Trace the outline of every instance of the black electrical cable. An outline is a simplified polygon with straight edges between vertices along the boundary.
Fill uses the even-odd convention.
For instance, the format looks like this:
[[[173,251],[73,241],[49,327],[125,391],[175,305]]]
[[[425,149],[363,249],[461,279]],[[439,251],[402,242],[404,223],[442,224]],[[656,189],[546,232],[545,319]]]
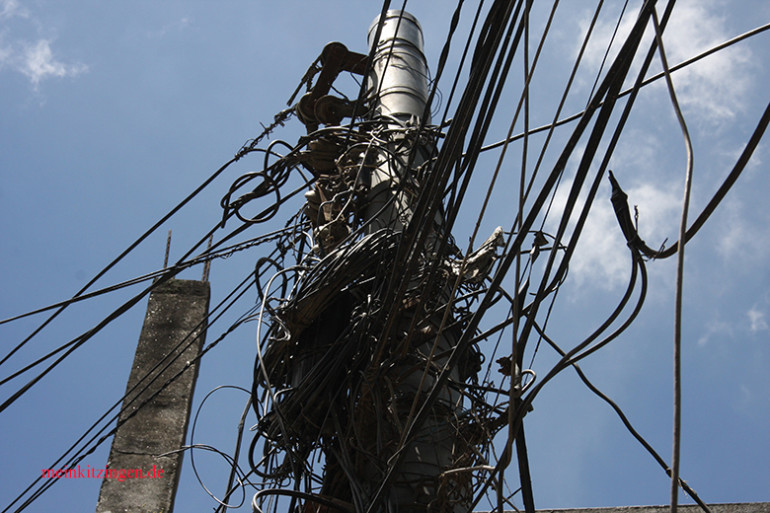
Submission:
[[[520,427],[524,416],[530,407],[534,398],[546,383],[567,367],[580,358],[573,359],[572,355],[590,343],[598,333],[604,330],[605,323],[590,336],[568,352],[562,358],[549,372],[547,376],[535,385],[522,401],[517,404],[517,409],[514,415],[514,419],[517,423],[516,430]],[[637,305],[627,320],[611,335],[598,344],[602,346],[613,339],[628,327],[640,310],[646,294],[646,273],[643,261],[635,256],[632,268],[632,275],[623,300],[615,311],[619,312],[633,290],[638,268],[641,272],[642,278],[642,287]],[[484,484],[478,496],[474,501],[472,508],[476,506],[481,499],[486,488],[491,484],[488,479]],[[498,473],[500,467],[504,464],[504,459],[499,459],[492,474]]]
[[[595,79],[588,97],[589,101],[591,97],[592,97],[601,76],[601,73],[608,57],[612,46],[614,42],[621,24],[623,17],[628,6],[628,0],[625,0],[609,41],[598,70]],[[600,2],[600,4],[596,11],[597,16],[603,2]]]
[[[172,278],[182,270],[174,266],[168,269],[148,287],[125,302],[101,321],[94,327],[63,345],[67,350],[45,369],[20,388],[0,405],[0,413],[17,400],[33,386],[77,349],[114,320],[119,317],[135,305],[154,289]],[[219,227],[218,225],[213,228],[191,249],[178,261],[183,262],[199,247],[204,244]],[[221,243],[243,231],[245,225],[232,232],[228,237],[218,241]],[[49,356],[45,356],[37,361],[35,365],[45,360]],[[56,350],[49,355],[57,354],[61,350]],[[10,378],[6,378],[3,383],[7,382]],[[27,366],[28,370],[33,366]]]
[[[744,40],[757,35],[770,29],[770,24],[765,24],[726,41],[707,50],[670,68],[668,72],[673,73],[690,65],[708,56]],[[552,123],[529,130],[526,134],[531,135],[550,130],[570,123],[579,119],[585,114],[585,110],[561,119],[555,119]],[[516,141],[524,137],[526,133],[520,133],[508,138],[482,147],[479,151],[484,152],[503,146],[504,144]],[[643,80],[639,87],[644,87],[665,77],[665,73],[661,72]],[[628,95],[637,89],[635,86],[621,92],[618,96],[619,99]]]
[[[485,52],[480,52],[478,45],[473,61],[478,72],[472,73],[471,86],[466,89],[457,112],[461,114],[451,126],[443,147],[450,148],[448,152],[440,152],[432,175],[448,177],[447,171],[452,167],[451,161],[455,159],[461,150],[457,144],[464,136],[467,125],[462,117],[470,117],[470,107],[479,99],[481,85],[492,62],[494,52],[490,51],[500,43],[504,33],[509,33],[505,28],[516,25],[508,21],[515,7],[507,2],[495,2],[492,7],[485,23],[482,33],[489,32],[491,36],[487,41]],[[421,192],[421,196],[428,200],[418,201],[414,214],[414,219],[431,219],[436,207],[436,197],[441,198],[435,191],[443,194],[444,187],[441,181],[436,180],[441,187],[434,187],[432,191]],[[367,511],[371,511],[384,491],[403,452],[399,452],[388,466],[388,471],[379,486]],[[415,232],[420,229],[416,224],[411,223],[406,227],[401,246],[406,250],[421,241]],[[389,286],[392,291],[386,295],[385,303],[395,305],[398,297],[402,297],[407,282],[402,278],[400,286]],[[386,323],[380,340],[387,340],[390,329],[396,316],[391,313],[386,318]],[[401,438],[402,442],[409,438],[409,432],[416,422],[411,422]],[[435,392],[433,399],[429,397],[424,404],[435,400]],[[397,255],[396,262],[402,261],[403,256]],[[517,5],[517,13],[521,6],[520,1]],[[406,277],[412,273],[408,272],[401,275]],[[498,66],[502,65],[503,60],[498,60]],[[411,267],[417,263],[412,259]],[[382,353],[380,348],[375,355]],[[439,385],[433,387],[434,393]],[[424,406],[420,412],[426,411]]]
[[[227,258],[236,252],[246,249],[273,239],[287,230],[283,229],[227,247],[215,252],[205,252],[200,256],[183,263],[178,263],[172,269],[177,272],[201,263],[217,258]],[[110,292],[146,281],[158,278],[169,270],[162,269],[112,286],[68,301],[59,303],[9,319],[2,322],[7,322],[57,307],[65,303],[70,303],[92,298],[98,295]],[[0,386],[19,376],[73,345],[79,339],[75,339],[50,352],[8,376],[0,380]]]
[[[137,303],[154,288],[158,286],[183,270],[185,260],[213,234],[221,226],[217,225],[213,228],[171,268],[165,270],[151,286],[125,303],[97,325],[97,326],[46,355],[0,382],[0,385],[27,371],[57,354],[66,348],[66,352],[56,360],[40,374],[18,390],[0,406],[0,412],[4,411],[12,403],[74,351],[113,320],[123,314]],[[225,219],[234,213],[247,223],[237,229],[225,238],[221,239],[217,244],[218,245],[240,233],[249,223],[265,221],[274,215],[283,203],[305,188],[301,186],[284,198],[278,197],[277,201],[256,217],[248,220],[239,215],[238,210],[242,204],[232,211],[226,212],[221,225],[223,225]],[[10,357],[15,351],[23,346],[30,338],[28,338],[9,353],[6,358]],[[54,315],[58,315],[67,305],[63,305]],[[285,183],[286,178],[281,178],[277,184]],[[222,170],[235,160],[231,160],[223,166]]]
[[[358,95],[357,95],[353,110],[354,113],[360,112],[360,107],[365,98],[366,89],[368,85],[366,77],[368,77],[372,70],[373,61],[376,54],[382,32],[386,18],[386,15],[390,7],[390,0],[384,0],[380,13],[371,46],[370,46],[363,75],[364,80],[362,80]],[[353,133],[353,128],[357,122],[354,115],[347,128],[347,133]]]
[[[628,68],[628,63],[623,60],[630,60],[629,52],[638,44],[646,20],[641,16],[612,67],[607,79],[603,82],[598,91],[589,113],[596,109],[595,104],[601,96],[604,96],[609,86],[617,81],[622,81],[622,75],[619,68]],[[490,291],[484,297],[478,311],[469,321],[469,326],[460,338],[452,355],[446,365],[452,365],[461,352],[467,345],[470,333],[474,331],[491,298],[491,294],[498,288],[505,271],[515,256],[514,251],[502,261],[498,271],[492,281]],[[586,115],[581,120],[567,145],[554,170],[549,177],[543,190],[535,202],[535,206],[544,202],[545,197],[566,163],[566,159],[571,153],[590,116]],[[446,379],[447,374],[442,372],[437,379],[435,384],[424,405],[407,431],[424,417],[426,410],[426,406],[434,400],[438,390]],[[522,230],[514,240],[513,248],[520,247],[522,235],[531,225],[539,208],[533,208],[527,219],[522,225]]]
[[[733,168],[709,202],[690,227],[685,233],[685,243],[692,239],[713,213],[742,173],[762,138],[770,120],[770,102],[766,108],[759,122]],[[677,253],[678,242],[663,250],[655,250],[646,245],[644,241],[640,238],[632,220],[628,206],[626,193],[621,189],[616,178],[611,173],[609,178],[612,186],[612,202],[616,217],[627,242],[637,248],[647,257],[657,259],[667,258]]]
[[[579,217],[564,256],[550,284],[546,285],[546,281],[552,265],[555,261],[555,253],[551,253],[546,269],[543,281],[534,302],[534,312],[531,312],[524,326],[522,338],[526,341],[532,328],[532,323],[536,315],[537,309],[545,293],[562,280],[566,273],[567,265],[574,250],[577,245],[578,238],[586,221],[589,210],[598,190],[601,179],[627,119],[637,94],[632,93],[631,97],[624,108],[611,139],[584,204],[583,210]],[[579,188],[578,176],[587,176],[588,167],[598,146],[601,134],[595,129],[584,152],[565,209],[559,229],[556,236],[556,244],[560,241],[562,234],[566,228],[569,214],[576,201]],[[653,42],[639,73],[636,84],[636,92],[653,56],[657,42]],[[606,101],[602,106],[597,128],[607,122],[601,122],[602,114],[606,113],[605,120],[607,119],[612,108],[614,101]],[[666,24],[674,3],[670,2],[664,15],[662,27]],[[613,98],[620,87],[621,82],[616,82],[614,88],[608,91],[609,99]],[[630,57],[627,62],[630,67]]]
[[[594,13],[585,35],[579,51],[555,113],[544,142],[541,149],[525,192],[522,193],[521,205],[525,203],[529,195],[537,177],[556,127],[559,118],[573,84],[587,47],[600,14],[601,8],[603,4],[602,0],[594,11]],[[513,139],[509,133],[505,141],[512,141]],[[589,99],[593,97],[594,86]],[[528,136],[537,132],[529,131]],[[495,145],[491,145],[485,148],[490,149]],[[486,151],[482,147],[479,152]],[[600,78],[597,73],[596,81]],[[520,218],[523,217],[520,213]]]
[[[454,288],[447,301],[441,300],[439,307],[430,303],[430,288],[436,286],[436,262],[423,259],[421,242],[434,235],[441,254],[446,247],[459,253],[454,246],[448,229],[436,228],[433,224],[434,215],[443,207],[441,200],[451,193],[449,216],[458,215],[461,196],[466,189],[459,189],[460,195],[456,194],[463,181],[458,178],[463,174],[469,179],[474,167],[475,157],[485,148],[476,144],[474,137],[489,119],[495,108],[484,103],[503,84],[496,79],[495,71],[491,72],[493,79],[489,79],[492,61],[483,76],[473,76],[468,85],[466,91],[477,88],[478,93],[474,104],[463,104],[468,110],[458,114],[466,116],[467,122],[461,126],[470,127],[473,114],[478,113],[473,129],[466,129],[458,139],[459,129],[454,133],[451,126],[445,145],[452,139],[464,142],[467,135],[471,134],[468,153],[455,154],[453,163],[440,153],[437,158],[421,166],[417,173],[421,177],[408,185],[404,179],[398,183],[398,193],[412,193],[412,188],[420,194],[415,204],[420,215],[415,215],[406,232],[402,236],[399,253],[403,258],[382,259],[381,248],[372,248],[375,261],[388,261],[388,266],[381,266],[374,275],[361,275],[361,281],[353,284],[336,281],[338,276],[345,273],[342,263],[354,257],[351,251],[355,241],[365,236],[364,226],[351,226],[350,234],[337,246],[329,250],[307,250],[303,248],[306,236],[311,240],[319,235],[320,228],[324,221],[320,213],[315,221],[312,235],[295,232],[296,240],[286,243],[292,247],[297,261],[293,268],[286,266],[286,254],[269,262],[271,267],[275,267],[281,280],[279,287],[282,291],[270,293],[270,298],[264,297],[270,292],[258,286],[265,310],[273,317],[270,328],[258,342],[264,346],[265,358],[272,357],[273,361],[265,366],[260,354],[257,362],[264,366],[260,369],[255,365],[254,393],[255,401],[254,406],[258,411],[256,390],[257,386],[264,389],[261,404],[266,412],[272,403],[272,413],[278,417],[274,421],[280,430],[271,434],[263,429],[254,437],[249,452],[249,459],[252,469],[257,472],[257,465],[265,465],[265,472],[261,474],[266,483],[270,480],[278,485],[285,480],[293,480],[296,494],[292,496],[292,507],[303,492],[306,497],[314,497],[316,493],[309,493],[327,484],[324,478],[318,476],[309,466],[311,460],[320,462],[323,456],[329,465],[329,458],[337,458],[340,468],[340,475],[346,477],[349,482],[352,504],[358,511],[373,505],[370,494],[365,494],[359,486],[358,477],[354,475],[355,465],[351,452],[356,450],[353,445],[361,442],[355,432],[355,424],[343,427],[338,416],[330,410],[326,411],[321,422],[323,426],[328,421],[336,426],[336,445],[330,447],[320,431],[313,440],[286,439],[287,432],[295,428],[287,423],[292,421],[284,411],[283,400],[293,394],[306,405],[317,404],[317,398],[336,397],[343,391],[349,401],[348,408],[352,411],[361,388],[350,381],[353,377],[346,377],[345,383],[337,383],[331,376],[341,369],[351,369],[346,362],[360,357],[360,353],[348,352],[343,343],[348,340],[359,340],[359,346],[368,349],[380,343],[373,354],[367,354],[369,360],[357,370],[350,372],[358,379],[363,378],[374,396],[372,404],[377,425],[373,427],[378,434],[384,428],[379,419],[384,416],[381,408],[383,400],[376,388],[385,387],[384,378],[387,374],[375,367],[394,365],[390,349],[385,350],[382,345],[388,340],[391,330],[403,328],[395,323],[397,305],[401,305],[406,300],[415,300],[426,308],[430,316],[443,311],[448,312],[448,305],[456,304],[461,299],[454,297],[460,289]],[[346,293],[361,286],[365,282],[367,288],[360,289],[370,293],[350,322],[357,326],[356,330],[347,330],[334,342],[333,349],[326,354],[323,349],[312,353],[314,359],[307,374],[303,374],[297,384],[293,382],[291,388],[279,389],[287,384],[273,377],[290,372],[282,361],[298,357],[288,349],[281,349],[281,344],[295,343],[291,336],[296,336],[296,326],[291,326],[281,319],[282,309],[293,302],[298,303],[324,289],[335,290],[342,288]],[[541,328],[535,321],[539,305],[547,294],[557,292],[566,275],[568,263],[574,249],[612,150],[604,152],[604,160],[592,183],[589,201],[580,212],[578,226],[572,233],[571,241],[565,247],[560,242],[566,231],[567,224],[573,213],[563,215],[555,245],[566,252],[557,266],[557,259],[552,255],[550,260],[552,264],[547,265],[534,301],[522,310],[526,316],[531,316],[533,329],[539,332]],[[456,349],[446,364],[449,369],[462,350],[462,346],[467,347],[494,330],[502,331],[514,321],[507,319],[482,335],[477,333],[481,316],[500,298],[507,297],[500,281],[512,264],[507,256],[499,265],[490,287],[473,292],[464,292],[469,305],[459,305],[463,309],[462,326],[464,332]],[[639,78],[633,89],[620,93],[619,83],[611,83],[605,78],[585,112],[580,114],[581,120],[560,159],[571,154],[595,112],[600,110],[598,118],[589,142],[589,153],[598,153],[597,147],[608,124],[607,118],[613,109],[613,103],[626,94],[632,94],[624,114],[628,112],[634,96],[649,81]],[[410,146],[409,138],[415,133],[400,129],[394,130],[377,130],[370,123],[371,131],[364,136],[371,137],[371,148],[361,152],[371,156],[380,154],[386,166],[403,179],[402,156],[408,152],[413,155],[416,144]],[[572,356],[565,355],[569,363],[587,357],[617,337],[635,318],[643,302],[646,284],[643,289],[636,307],[629,318],[611,334],[598,342],[594,343],[610,326],[624,309],[628,299],[623,300],[614,314],[582,345],[575,349]],[[507,243],[508,253],[520,253],[527,224],[531,227],[538,209],[533,208],[525,213],[522,209],[517,219],[519,235],[511,236]],[[479,45],[474,55],[472,69],[477,70],[486,54],[477,50],[483,45],[489,45],[495,36],[495,28],[490,21],[492,17],[499,18],[501,12],[493,7],[479,37]],[[590,182],[585,163],[595,157],[585,158],[581,164],[580,181],[575,183],[568,204],[568,210],[577,210],[577,195],[584,182]],[[333,207],[341,202],[349,206],[350,191],[335,190],[323,199],[322,208]],[[421,403],[422,409],[411,419],[403,438],[408,439],[407,431],[416,429],[420,422],[419,417],[435,400],[435,394]],[[424,121],[416,132],[415,140],[419,137],[439,139],[440,135],[437,129],[426,127]],[[435,364],[434,356],[442,359],[445,355],[434,355],[431,351],[431,355],[422,355],[413,365],[425,365],[425,369]],[[260,436],[265,439],[263,460],[255,465],[253,454]],[[553,181],[554,173],[563,171],[566,160],[562,160],[545,181],[554,192],[558,180]],[[472,318],[469,313],[471,297],[482,296],[481,307]],[[459,5],[444,49],[447,50],[459,16]],[[537,129],[529,130],[527,124],[523,135],[505,138],[509,142],[533,134]],[[448,381],[448,372],[438,373],[434,392],[439,389],[441,380]],[[624,70],[617,59],[607,78]],[[544,127],[551,130],[567,121],[558,119],[560,109],[552,124]],[[625,121],[623,116],[617,126],[611,147],[615,143]],[[320,295],[318,310],[337,292],[330,295]],[[508,299],[515,305],[524,300],[523,295]],[[396,133],[403,134],[400,144],[394,143],[392,139]],[[267,179],[269,188],[277,188],[271,174]],[[534,201],[542,206],[547,197],[541,195]],[[628,65],[635,50],[620,58],[630,60],[623,65]],[[445,166],[434,176],[430,176],[437,168],[437,162]],[[366,158],[362,157],[359,172],[373,161],[365,164]],[[431,95],[435,94],[440,72],[432,87]],[[513,416],[518,420],[524,409],[518,408]],[[408,282],[416,278],[422,280],[418,287]],[[303,416],[309,411],[304,406],[298,418],[309,419]],[[352,127],[356,124],[354,119],[346,136],[353,137]],[[401,284],[396,284],[387,276],[401,278]],[[291,167],[290,163],[283,167],[278,176]],[[504,62],[503,52],[497,59],[498,64]],[[330,371],[322,376],[319,371],[323,368]],[[342,165],[337,160],[338,171],[342,174]],[[280,453],[286,456],[282,464],[279,459]],[[365,79],[361,84],[362,92],[367,84]],[[503,412],[495,410],[494,416],[501,416]],[[281,353],[281,357],[276,357],[268,352]],[[631,287],[627,293],[627,298],[635,290]],[[385,125],[393,120],[379,120]],[[642,10],[649,9],[650,3],[646,3]],[[557,368],[553,370],[557,374],[564,369]],[[527,22],[523,22],[524,30],[528,30]],[[268,322],[259,317],[260,324]],[[480,425],[480,429],[486,430],[488,426]],[[639,267],[643,269],[643,263],[640,258]],[[452,381],[449,386],[460,386]],[[524,101],[528,101],[525,88]],[[407,340],[413,330],[409,328]],[[501,468],[498,460],[497,472]],[[266,289],[274,290],[269,284]],[[312,133],[308,140],[314,140]],[[501,401],[499,397],[491,402]],[[389,467],[397,464],[391,461]],[[403,441],[399,447],[405,448]],[[517,266],[516,274],[521,273]],[[360,94],[358,100],[364,101]],[[451,103],[451,94],[447,106]],[[487,79],[489,83],[484,90]]]
[[[198,482],[208,495],[219,504],[217,511],[224,511],[224,508],[238,508],[245,503],[245,489],[240,503],[233,505],[225,502],[232,491],[232,483],[238,473],[242,476],[247,475],[238,467],[238,457],[242,438],[242,434],[246,415],[250,410],[251,400],[251,395],[249,391],[241,387],[229,385],[223,385],[210,390],[201,401],[194,416],[190,434],[190,447],[196,447],[195,441],[195,432],[200,414],[206,401],[216,392],[223,389],[233,389],[245,392],[249,397],[239,425],[235,451],[232,457],[220,452],[232,466],[226,489],[226,495],[221,501],[206,487],[201,478],[194,460],[194,448],[190,452],[191,466]],[[239,487],[243,486],[239,477]]]
[[[450,127],[449,132],[431,174],[431,180],[423,185],[415,205],[412,219],[417,220],[408,224],[404,231],[399,251],[395,261],[404,264],[394,267],[390,276],[396,279],[389,280],[389,291],[386,295],[385,303],[393,306],[389,312],[383,311],[385,326],[380,337],[383,341],[388,339],[395,317],[393,309],[405,292],[411,276],[417,264],[418,248],[423,246],[427,237],[431,230],[430,222],[435,216],[454,161],[461,153],[460,141],[465,138],[470,118],[482,94],[482,86],[486,81],[495,53],[494,48],[501,44],[507,45],[517,24],[513,21],[518,19],[523,2],[519,1],[515,5],[495,2],[489,12],[482,31],[493,34],[477,47],[474,55],[471,75],[454,123]],[[488,128],[488,119],[482,118],[475,126],[472,139],[478,142],[484,138],[480,134]],[[505,54],[500,54],[493,70],[493,76],[497,77],[503,67],[509,68],[511,58],[506,59]],[[496,93],[489,87],[483,99],[482,110],[488,112],[489,101],[496,103],[500,89]],[[517,29],[516,37],[512,47],[516,47],[522,31]],[[439,254],[446,243],[445,239],[440,241]],[[452,222],[451,218],[446,222],[447,229],[451,228]],[[375,354],[380,354],[383,350],[379,348]]]
[[[263,513],[257,502],[261,495],[283,495],[302,499],[325,506],[334,510],[341,511],[344,513],[353,513],[352,510],[345,506],[327,498],[307,493],[294,490],[278,489],[264,489],[257,492],[252,499],[252,508],[255,513]]]

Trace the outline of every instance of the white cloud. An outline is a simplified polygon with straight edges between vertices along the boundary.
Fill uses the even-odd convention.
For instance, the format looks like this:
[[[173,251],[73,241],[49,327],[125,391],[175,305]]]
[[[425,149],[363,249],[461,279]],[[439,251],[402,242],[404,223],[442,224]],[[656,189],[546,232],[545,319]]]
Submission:
[[[762,264],[765,260],[770,247],[770,233],[767,229],[767,224],[768,217],[766,213],[754,211],[741,200],[734,197],[729,197],[720,205],[718,227],[721,235],[717,243],[717,251],[724,261],[733,265],[738,264],[748,267]]]
[[[752,57],[750,50],[744,46],[735,46],[716,53],[676,73],[674,83],[681,93],[680,101],[683,107],[708,120],[714,122],[734,117],[737,112],[743,109],[742,97],[749,87],[748,73],[744,70],[750,65]],[[726,30],[724,18],[715,13],[717,5],[713,0],[690,0],[678,3],[673,12],[671,21],[663,36],[670,65],[685,60],[729,39],[731,35]]]
[[[770,328],[767,322],[765,313],[760,310],[755,306],[746,313],[750,321],[750,330],[753,334],[759,331],[766,331]]]
[[[579,286],[590,284],[606,290],[611,290],[626,284],[630,276],[631,264],[630,255],[609,200],[610,193],[608,185],[604,184],[599,191],[580,238],[577,249],[570,262],[570,277]],[[678,228],[677,220],[682,206],[677,187],[661,184],[643,184],[625,189],[629,199],[629,205],[633,216],[635,206],[639,206],[639,234],[652,246],[662,243],[669,233],[676,233]],[[554,219],[558,218],[566,202],[571,181],[563,184],[557,193],[554,205]],[[582,207],[582,200],[577,207]]]
[[[705,325],[705,332],[698,338],[698,346],[704,346],[713,339],[731,340],[735,338],[736,333],[745,334],[746,326],[738,322],[729,322],[715,318],[711,318]],[[746,312],[746,316],[749,320],[748,329],[751,333],[770,330],[770,326],[767,321],[766,313],[760,309],[756,304]]]
[[[54,77],[59,78],[76,76],[88,70],[87,66],[81,63],[68,63],[55,56],[52,46],[52,39],[44,37],[29,38],[21,34],[28,32],[31,24],[36,34],[44,31],[37,20],[16,0],[0,0],[0,20],[5,21],[5,27],[0,33],[0,70],[7,69],[20,73],[27,77],[36,91],[43,80]],[[15,19],[15,23],[10,22]]]
[[[18,70],[29,78],[36,89],[43,79],[50,77],[69,77],[76,76],[87,70],[86,66],[82,64],[66,64],[57,60],[54,56],[50,46],[50,41],[43,38],[33,45],[26,46],[21,55],[21,58],[18,64]]]
[[[734,332],[732,326],[727,322],[716,319],[711,319],[705,324],[706,332],[699,338],[697,342],[699,346],[704,346],[713,338],[732,338]]]
[[[697,121],[715,125],[734,116],[745,108],[743,98],[750,85],[748,69],[751,65],[752,52],[744,46],[737,45],[718,52],[674,73],[673,78],[679,101],[686,113],[695,117]],[[673,66],[721,43],[736,35],[728,32],[725,20],[718,12],[721,3],[712,0],[680,0],[676,5],[663,35],[663,40],[669,65]],[[588,67],[597,71],[612,36],[617,20],[608,18],[598,21],[584,58]],[[616,36],[605,67],[605,72],[633,26],[638,10],[627,9]],[[584,37],[591,18],[586,17],[580,21],[580,38]],[[654,35],[649,26],[641,48],[647,48]],[[660,60],[657,55],[652,70],[649,75],[661,70]],[[662,80],[652,86],[667,96]],[[632,70],[637,70],[640,60],[638,55]]]
[[[20,6],[19,2],[16,0],[0,0],[0,20],[7,19],[14,17],[28,17],[29,15],[27,10]]]

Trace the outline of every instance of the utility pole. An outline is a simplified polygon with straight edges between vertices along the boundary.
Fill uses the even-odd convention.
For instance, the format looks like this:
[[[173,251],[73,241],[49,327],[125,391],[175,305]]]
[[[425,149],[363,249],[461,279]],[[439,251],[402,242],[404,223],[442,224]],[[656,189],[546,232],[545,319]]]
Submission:
[[[178,280],[172,279],[156,287],[150,295],[146,314],[128,383],[123,410],[119,417],[120,426],[115,434],[107,464],[107,473],[101,487],[96,513],[168,513],[172,511],[182,463],[181,447],[184,443],[189,419],[194,387],[198,372],[198,357],[205,338],[210,292],[208,281]],[[174,381],[162,388],[175,375]],[[149,402],[140,407],[147,399],[154,396]]]
[[[468,349],[448,368],[450,355],[455,353],[461,326],[454,318],[450,287],[456,281],[483,280],[486,271],[477,264],[485,258],[491,264],[497,243],[487,244],[472,273],[458,265],[440,213],[417,219],[415,212],[436,200],[431,172],[439,128],[430,125],[428,75],[420,23],[409,13],[390,10],[371,24],[368,36],[371,59],[349,51],[340,43],[329,43],[303,79],[303,84],[318,76],[294,109],[309,131],[292,157],[314,174],[313,189],[307,192],[304,214],[312,229],[312,245],[296,266],[279,271],[275,278],[292,273],[295,285],[271,309],[271,325],[260,345],[254,383],[268,391],[263,407],[256,409],[260,419],[257,429],[265,444],[264,475],[277,480],[291,475],[297,484],[294,490],[266,486],[252,498],[255,512],[269,506],[273,496],[291,496],[290,511],[303,499],[305,513],[326,513],[330,508],[358,513],[467,513],[472,503],[474,475],[488,443],[463,409],[463,383],[478,372]],[[362,96],[354,102],[329,95],[331,83],[341,70],[363,75]],[[308,472],[308,457],[324,462],[323,475]],[[363,117],[354,131],[340,124],[342,117]],[[400,249],[409,254],[410,263],[390,261]],[[417,226],[422,230],[418,244],[407,240]]]
[[[443,368],[457,338],[442,326],[442,316],[448,304],[424,318],[419,311],[400,314],[396,330],[413,339],[404,345],[412,346],[402,363],[393,367],[386,376],[396,390],[389,408],[397,413],[401,429],[391,429],[390,436],[394,438],[382,440],[383,450],[378,455],[382,463],[397,461],[385,500],[389,511],[425,511],[466,512],[471,499],[466,477],[452,471],[457,455],[462,452],[462,442],[458,439],[456,420],[462,407],[462,395],[447,385],[443,385],[425,420],[409,436],[405,431],[408,422],[437,381],[437,369]],[[417,135],[408,132],[430,124],[429,110],[426,117],[428,68],[423,51],[423,37],[420,25],[412,14],[395,10],[386,14],[378,41],[373,40],[380,18],[375,19],[369,30],[369,47],[376,45],[368,85],[374,96],[370,118],[384,123],[395,134],[389,141],[390,153],[401,155],[400,161],[384,157],[370,173],[365,220],[371,233],[381,229],[399,233],[414,219],[408,184],[414,180],[413,173],[433,156],[436,150]],[[432,232],[421,250],[428,262],[439,257],[437,234]],[[449,292],[440,288],[435,293],[435,303],[445,303]],[[407,287],[414,292],[420,285],[422,276],[417,272]],[[450,382],[460,383],[459,371],[455,368],[450,371]],[[416,329],[427,335],[422,342],[414,342],[420,338],[408,330]],[[438,216],[433,221],[436,230],[440,230],[443,220]],[[409,152],[397,151],[408,146]]]
[[[428,68],[424,54],[422,30],[416,18],[407,12],[387,11],[379,41],[374,40],[375,30],[381,20],[375,19],[369,30],[369,48],[376,44],[368,86],[375,94],[372,119],[393,119],[387,124],[397,134],[406,127],[416,128],[430,124],[430,118],[424,119],[428,97]],[[439,476],[452,466],[454,441],[451,420],[462,405],[462,397],[445,385],[429,416],[406,444],[401,460],[393,474],[391,490],[387,498],[388,508],[393,511],[416,508],[420,510],[462,511],[463,490],[450,490],[441,486]],[[370,174],[367,216],[371,231],[382,229],[402,232],[413,216],[409,196],[404,187],[413,178],[408,175],[431,158],[434,149],[413,140],[410,155],[403,156],[396,169],[391,159],[384,159]],[[418,365],[409,364],[420,359],[406,357],[405,364],[393,368],[388,377],[394,382],[396,404],[390,405],[404,424],[409,418],[415,402],[425,398],[435,383],[437,376]],[[444,332],[413,348],[411,352],[422,355],[448,354],[455,341]],[[441,314],[431,319],[419,321],[423,329],[438,333]],[[415,313],[398,320],[405,332],[413,323]],[[406,135],[394,137],[389,145],[394,148],[403,144]],[[386,452],[380,458],[386,462],[397,455]],[[435,253],[436,247],[424,247],[425,254]],[[435,364],[442,368],[446,357],[436,359]],[[419,286],[419,277],[415,277],[410,288]],[[436,246],[434,237],[430,237],[428,246]],[[402,439],[405,433],[396,430],[395,436]],[[458,381],[457,371],[453,370],[454,381]],[[442,219],[435,219],[436,226],[440,226]]]

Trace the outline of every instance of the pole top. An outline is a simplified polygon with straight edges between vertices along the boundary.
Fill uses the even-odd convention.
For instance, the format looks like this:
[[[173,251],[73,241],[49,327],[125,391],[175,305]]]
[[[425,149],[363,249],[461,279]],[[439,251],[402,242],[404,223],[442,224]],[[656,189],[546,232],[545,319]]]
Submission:
[[[369,48],[373,50],[372,70],[367,78],[368,86],[373,102],[373,117],[385,116],[405,122],[425,117],[425,122],[430,123],[430,113],[425,113],[428,96],[428,71],[427,62],[423,52],[423,37],[422,30],[416,18],[408,12],[397,10],[388,10],[385,15],[378,42],[374,40],[381,19],[378,15],[369,27],[368,38]]]
[[[407,11],[395,10],[388,10],[385,15],[385,20],[381,34],[379,43],[380,47],[384,43],[393,39],[398,39],[406,41],[416,46],[422,51],[424,44],[422,28],[416,17]],[[376,33],[377,27],[380,21],[380,14],[372,22],[368,31],[368,43],[370,48],[374,43],[373,39]]]

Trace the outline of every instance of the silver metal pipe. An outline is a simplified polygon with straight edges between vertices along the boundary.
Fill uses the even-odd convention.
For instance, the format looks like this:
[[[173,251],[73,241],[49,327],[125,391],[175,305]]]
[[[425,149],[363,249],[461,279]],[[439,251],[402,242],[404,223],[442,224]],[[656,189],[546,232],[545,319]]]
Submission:
[[[391,116],[405,122],[413,118],[423,118],[428,96],[427,64],[423,51],[423,39],[422,30],[416,18],[409,13],[396,10],[390,10],[386,13],[379,41],[373,41],[380,21],[379,15],[372,23],[368,32],[368,41],[370,49],[376,44],[373,61],[372,72],[368,78],[370,94],[374,97],[374,117],[383,116]],[[430,116],[428,112],[426,123],[430,123]]]
[[[390,10],[386,13],[379,40],[374,41],[381,16],[375,18],[368,31],[368,43],[370,48],[376,46],[371,71],[367,77],[369,106],[369,119],[382,121],[385,126],[392,128],[397,131],[389,136],[389,149],[404,151],[403,143],[405,135],[397,130],[419,126],[425,113],[428,96],[428,69],[423,50],[423,37],[421,28],[416,18],[409,13],[396,10]],[[408,157],[404,155],[396,161],[401,165],[392,165],[394,161],[389,154],[381,154],[369,177],[369,191],[365,216],[370,222],[369,233],[385,228],[399,232],[412,220],[411,197],[403,192],[396,192],[403,183],[408,180]],[[409,145],[416,153],[411,160],[411,169],[420,166],[429,158],[432,148],[425,146],[414,148]]]

